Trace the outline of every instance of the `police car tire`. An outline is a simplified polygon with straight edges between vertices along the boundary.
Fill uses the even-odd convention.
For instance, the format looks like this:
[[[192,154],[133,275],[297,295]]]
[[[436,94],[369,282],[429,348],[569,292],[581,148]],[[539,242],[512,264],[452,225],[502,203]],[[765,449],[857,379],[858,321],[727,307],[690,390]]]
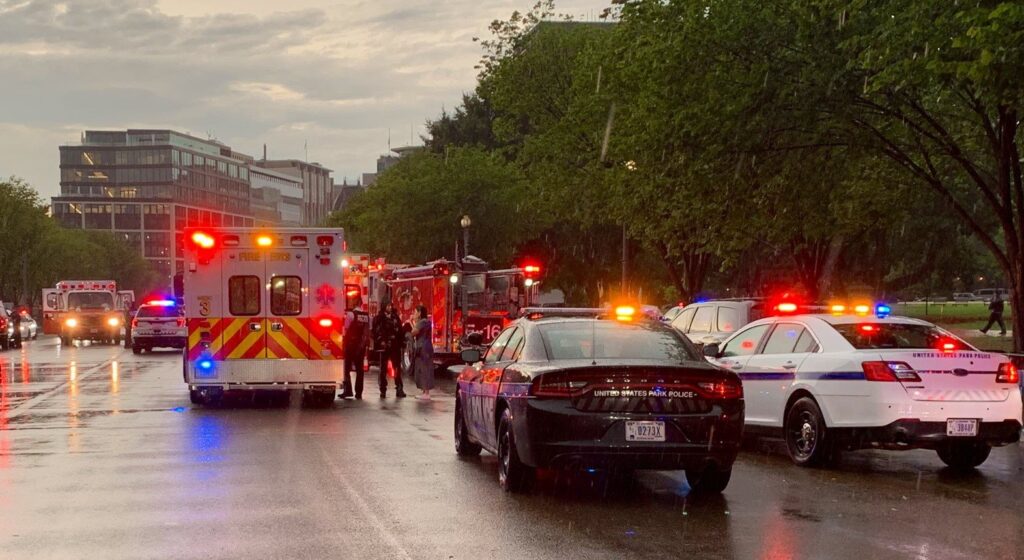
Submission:
[[[986,461],[991,451],[991,447],[985,443],[979,442],[949,442],[939,447],[936,451],[939,457],[942,461],[952,469],[961,470],[970,470],[980,465]]]
[[[457,396],[455,408],[454,430],[455,440],[455,447],[457,455],[464,457],[478,456],[481,452],[482,448],[479,444],[472,442],[469,438],[464,419],[461,401]]]
[[[0,337],[0,350],[5,350],[9,349],[10,345],[10,340],[5,337]]]
[[[201,395],[199,391],[194,389],[189,391],[190,403],[199,405],[204,404],[204,400]],[[135,351],[134,347],[132,351]]]
[[[723,469],[716,466],[709,466],[703,469],[688,469],[684,472],[692,493],[705,495],[722,493],[728,485],[731,479],[732,467]]]
[[[795,465],[808,467],[821,465],[827,462],[834,456],[832,452],[832,444],[820,408],[813,398],[803,397],[798,400],[787,410],[784,424],[785,440],[788,454]],[[805,424],[810,428],[813,439],[809,443],[802,432]]]
[[[512,417],[510,411],[506,408],[503,412],[499,423],[498,438],[499,484],[505,492],[519,493],[524,492],[528,487],[534,476],[534,469],[524,464],[520,460],[515,442],[514,432],[512,428]]]
[[[137,355],[142,353],[142,349],[140,346],[136,345],[132,345],[132,353]]]

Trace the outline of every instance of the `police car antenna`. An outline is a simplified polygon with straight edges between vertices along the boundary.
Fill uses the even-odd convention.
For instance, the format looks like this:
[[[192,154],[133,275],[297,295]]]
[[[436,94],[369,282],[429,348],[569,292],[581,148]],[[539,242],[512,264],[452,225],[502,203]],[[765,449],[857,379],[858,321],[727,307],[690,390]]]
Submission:
[[[592,342],[591,346],[592,360],[592,366],[597,366],[596,357],[596,319],[591,321],[592,329]]]

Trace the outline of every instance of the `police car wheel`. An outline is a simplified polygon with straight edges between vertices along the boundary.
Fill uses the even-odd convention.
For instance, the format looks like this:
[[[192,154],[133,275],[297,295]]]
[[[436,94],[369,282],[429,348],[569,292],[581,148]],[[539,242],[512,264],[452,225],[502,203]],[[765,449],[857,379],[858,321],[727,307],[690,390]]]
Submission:
[[[730,482],[732,469],[731,467],[723,469],[713,465],[710,465],[702,469],[687,469],[685,472],[686,478],[693,494],[718,494],[724,491]]]
[[[499,484],[506,492],[520,493],[526,490],[534,475],[534,470],[521,462],[519,458],[512,426],[512,417],[509,410],[505,409],[500,420],[498,434]]]
[[[991,449],[989,445],[982,442],[949,442],[936,449],[939,458],[951,468],[958,470],[970,470],[980,465],[986,461],[990,453]]]
[[[137,355],[142,353],[142,349],[140,346],[136,345],[132,345],[132,353]]]
[[[457,397],[455,408],[454,430],[455,440],[455,447],[457,455],[465,457],[478,456],[482,449],[480,445],[473,442],[469,439],[462,408],[461,400]]]
[[[190,401],[193,404],[203,404],[204,400],[201,395],[199,391],[194,389],[189,391]],[[135,351],[135,348],[132,350]]]
[[[829,461],[831,444],[828,432],[819,407],[813,398],[805,397],[796,401],[787,412],[784,429],[788,453],[792,461],[799,466],[817,466]]]

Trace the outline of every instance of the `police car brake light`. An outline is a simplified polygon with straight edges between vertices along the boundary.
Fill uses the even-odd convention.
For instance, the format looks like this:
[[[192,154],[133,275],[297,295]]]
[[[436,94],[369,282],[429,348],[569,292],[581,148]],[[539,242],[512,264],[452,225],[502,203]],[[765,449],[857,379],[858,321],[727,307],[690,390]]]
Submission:
[[[945,340],[940,342],[938,348],[943,352],[953,352],[958,349],[958,345],[954,342],[949,340]]]
[[[1007,362],[999,365],[996,381],[1000,383],[1016,384],[1020,382],[1020,374],[1018,368],[1011,362]]]

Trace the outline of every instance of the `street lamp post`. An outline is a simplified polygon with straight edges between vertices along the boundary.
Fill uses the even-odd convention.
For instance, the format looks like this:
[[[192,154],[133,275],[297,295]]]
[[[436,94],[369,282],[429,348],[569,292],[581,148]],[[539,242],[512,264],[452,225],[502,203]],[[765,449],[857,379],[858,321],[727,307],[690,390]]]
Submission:
[[[469,215],[463,215],[460,222],[463,232],[463,247],[461,273],[460,277],[461,283],[460,289],[461,293],[461,311],[462,333],[463,339],[466,335],[467,318],[468,308],[468,295],[466,287],[466,277],[465,264],[469,255],[469,229],[472,223]]]

